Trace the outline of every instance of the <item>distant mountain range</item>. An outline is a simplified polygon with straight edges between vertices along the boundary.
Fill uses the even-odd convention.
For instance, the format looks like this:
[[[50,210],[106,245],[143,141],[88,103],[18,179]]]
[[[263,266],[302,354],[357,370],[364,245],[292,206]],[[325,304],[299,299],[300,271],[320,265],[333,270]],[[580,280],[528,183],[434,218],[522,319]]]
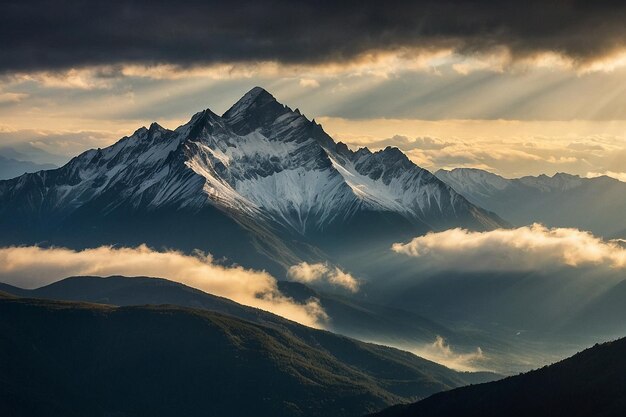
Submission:
[[[24,161],[10,158],[0,155],[0,180],[8,179],[20,176],[26,173],[31,173],[43,170],[49,170],[57,168],[57,166],[50,164],[40,164],[28,161]]]
[[[394,403],[420,397],[461,385],[494,379],[496,375],[460,373],[402,351],[361,342],[324,331],[312,329],[264,312],[163,280],[135,278],[75,278],[39,291],[40,295],[118,301],[133,297],[154,302],[177,298],[182,303],[198,304],[196,309],[163,305],[115,307],[110,305],[20,298],[6,292],[21,293],[16,287],[4,286],[0,298],[0,411],[1,415],[94,416],[129,415],[169,416],[173,415],[338,416],[361,415]]]
[[[415,165],[397,148],[389,148],[373,153],[364,148],[354,153],[344,144],[334,142],[315,121],[279,103],[265,90],[256,86],[220,117],[207,109],[194,115],[189,122],[172,131],[153,123],[149,128],[143,127],[108,148],[90,150],[74,158],[62,168],[26,175],[0,183],[0,244],[46,242],[76,247],[113,243],[176,247],[185,250],[201,249],[246,265],[280,271],[302,259],[327,259],[329,255],[354,246],[379,242],[385,249],[392,242],[429,231],[459,226],[479,230],[487,230],[507,225],[498,216],[471,203],[429,172]]]
[[[466,417],[550,417],[557,416],[580,417],[598,416],[609,417],[618,417],[626,415],[626,338],[615,341],[597,345],[561,362],[524,374],[489,383],[465,387],[437,394],[414,404],[397,406],[374,415],[378,417],[441,417],[445,416]]]
[[[528,176],[516,179],[507,179],[484,170],[460,168],[449,171],[441,169],[435,173],[437,177],[448,184],[473,203],[497,213],[514,225],[526,225],[537,221],[550,226],[573,227],[588,231],[607,238],[626,237],[626,183],[607,177],[587,178],[561,173],[550,177],[543,175],[536,177]]]
[[[0,156],[10,159],[21,161],[26,161],[34,163],[38,165],[48,165],[56,167],[62,166],[68,162],[70,157],[51,153],[35,145],[40,141],[44,142],[35,136],[29,139],[19,142],[12,141],[12,142],[0,144]]]

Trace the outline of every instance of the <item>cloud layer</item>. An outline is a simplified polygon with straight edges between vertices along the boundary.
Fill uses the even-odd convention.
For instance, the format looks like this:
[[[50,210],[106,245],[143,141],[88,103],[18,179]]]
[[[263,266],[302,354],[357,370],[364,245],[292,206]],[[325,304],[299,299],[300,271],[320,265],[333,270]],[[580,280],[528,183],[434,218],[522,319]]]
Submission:
[[[226,267],[214,263],[211,256],[199,253],[189,256],[176,251],[158,252],[143,245],[135,248],[115,248],[106,246],[78,251],[61,248],[46,249],[34,246],[28,247],[12,247],[0,248],[0,281],[25,288],[32,288],[48,284],[69,276],[84,275],[108,276],[113,275],[162,277],[220,296],[226,297],[242,304],[262,309],[312,327],[322,327],[326,317],[325,313],[317,300],[311,299],[305,304],[299,304],[281,294],[277,287],[275,279],[267,273],[246,269],[240,266]]]
[[[3,2],[0,11],[0,39],[4,40],[0,54],[0,70],[23,70],[59,68],[117,62],[173,63],[183,65],[237,61],[265,60],[292,63],[321,62],[340,62],[356,59],[371,51],[408,48],[427,49],[452,49],[468,55],[502,48],[517,60],[548,52],[565,56],[577,63],[599,60],[624,46],[626,9],[622,3],[570,1],[549,2],[531,1],[474,1],[469,3],[460,0],[369,2],[315,2],[276,0],[268,3],[244,0],[230,2],[190,0],[179,2],[141,0],[132,2],[117,0],[106,2],[68,0],[60,2],[11,0]]]
[[[291,266],[288,271],[288,275],[292,280],[308,284],[315,283],[326,283],[335,286],[341,287],[351,292],[357,292],[359,288],[359,284],[358,280],[348,273],[344,272],[340,268],[331,266],[325,263],[308,264],[306,261],[299,264]]]
[[[420,259],[426,266],[450,270],[473,271],[519,271],[550,270],[566,267],[588,267],[603,266],[615,269],[626,268],[626,250],[617,242],[601,240],[588,232],[570,228],[548,228],[539,224],[513,229],[501,229],[485,232],[473,232],[461,229],[452,229],[437,233],[431,233],[418,237],[407,243],[395,243],[391,249],[397,253]]]

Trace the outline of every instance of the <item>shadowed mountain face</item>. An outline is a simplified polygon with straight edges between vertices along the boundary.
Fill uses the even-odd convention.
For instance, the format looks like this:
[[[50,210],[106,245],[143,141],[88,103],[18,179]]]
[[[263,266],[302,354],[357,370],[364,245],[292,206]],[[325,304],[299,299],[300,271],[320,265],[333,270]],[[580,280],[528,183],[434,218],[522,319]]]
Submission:
[[[0,244],[35,243],[45,242],[80,247],[112,243],[125,245],[143,243],[157,247],[173,247],[185,250],[201,249],[249,266],[277,271],[302,259],[321,259],[323,251],[330,252],[366,240],[382,241],[385,245],[428,231],[458,226],[481,230],[494,228],[505,224],[497,216],[470,203],[429,172],[415,165],[398,149],[390,148],[373,153],[366,149],[353,152],[344,144],[334,142],[317,123],[279,103],[266,91],[258,87],[251,90],[221,117],[207,110],[198,113],[186,124],[172,131],[155,124],[142,128],[108,148],[87,151],[57,170],[39,172],[0,182]]]
[[[626,210],[626,183],[607,177],[587,178],[561,173],[550,177],[543,175],[536,177],[529,176],[517,179],[507,179],[480,169],[454,169],[450,171],[441,170],[436,173],[437,177],[448,184],[470,201],[483,207],[501,214],[506,220],[516,225],[525,225],[538,222],[554,227],[575,227],[607,238],[626,237],[626,219],[623,214]]]
[[[540,417],[565,416],[572,417],[595,416],[626,416],[626,338],[595,346],[559,363],[525,374],[508,378],[495,382],[466,387],[435,395],[412,405],[394,407],[375,415],[381,417],[440,417],[447,416],[468,417],[472,416],[493,417],[499,416],[522,417]]]
[[[3,295],[0,300],[0,411],[3,415],[94,416],[248,415],[275,416],[360,415],[412,397],[417,398],[490,376],[458,373],[405,352],[360,342],[279,319],[286,325],[264,325],[212,312],[164,306],[118,307],[19,298]]]

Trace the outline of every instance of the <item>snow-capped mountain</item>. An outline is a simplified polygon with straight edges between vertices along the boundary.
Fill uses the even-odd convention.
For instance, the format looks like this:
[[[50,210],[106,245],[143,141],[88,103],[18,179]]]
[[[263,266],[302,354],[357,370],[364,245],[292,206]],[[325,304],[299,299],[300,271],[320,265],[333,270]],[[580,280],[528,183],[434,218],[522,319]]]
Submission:
[[[473,203],[501,214],[508,221],[516,225],[522,225],[534,222],[540,222],[550,226],[573,227],[591,231],[596,234],[609,238],[626,236],[626,220],[623,214],[626,210],[626,183],[607,177],[588,178],[562,173],[558,173],[550,177],[545,175],[508,179],[480,169],[457,168],[449,171],[445,170],[437,171],[436,176],[445,182]]]
[[[221,117],[207,109],[194,115],[189,122],[172,131],[153,123],[149,128],[143,127],[108,148],[86,151],[59,169],[28,174],[0,184],[0,230],[4,230],[3,243],[21,243],[34,240],[55,242],[57,237],[72,234],[74,243],[88,244],[87,233],[97,240],[104,234],[110,242],[126,241],[113,232],[120,228],[138,242],[141,237],[150,242],[177,247],[179,238],[150,240],[145,228],[181,233],[180,225],[186,222],[191,229],[185,235],[201,248],[224,253],[219,244],[241,233],[256,236],[255,249],[268,253],[283,245],[281,252],[297,258],[295,245],[285,243],[286,239],[318,243],[328,236],[344,235],[352,227],[360,227],[359,236],[367,236],[368,231],[402,230],[412,234],[453,226],[487,230],[504,224],[497,216],[472,204],[429,172],[415,165],[397,148],[389,148],[373,153],[364,148],[355,152],[328,136],[320,125],[275,100],[267,91],[257,87],[247,93]],[[243,247],[232,241],[235,248]]]

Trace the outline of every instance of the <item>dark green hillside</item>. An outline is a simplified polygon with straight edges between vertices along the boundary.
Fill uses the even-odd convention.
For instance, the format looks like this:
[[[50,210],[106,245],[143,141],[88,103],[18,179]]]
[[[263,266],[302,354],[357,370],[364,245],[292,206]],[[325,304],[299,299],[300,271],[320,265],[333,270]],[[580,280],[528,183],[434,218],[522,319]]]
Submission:
[[[245,306],[222,297],[218,297],[173,281],[158,278],[113,276],[105,278],[97,277],[71,277],[37,289],[27,290],[0,283],[0,290],[23,297],[110,304],[119,306],[167,304],[193,308],[200,308],[233,316],[260,324],[277,327],[300,338],[309,345],[324,349],[341,357],[343,350],[342,345],[334,342],[337,336],[325,337],[326,332],[318,332],[262,310]],[[332,319],[330,324],[333,331],[348,333],[351,328],[356,333],[368,326],[378,330],[394,328],[394,320],[396,331],[422,337],[426,340],[434,340],[437,333],[456,342],[455,335],[449,330],[409,312],[404,318],[391,309],[362,303],[358,304],[340,297],[316,292],[301,284],[281,282],[280,287],[282,292],[302,302],[311,297],[319,298]],[[367,351],[367,360],[355,363],[359,368],[372,366],[383,358],[382,365],[373,369],[375,377],[386,377],[399,361],[402,372],[411,369],[408,380],[393,384],[398,388],[394,392],[413,397],[422,397],[433,392],[430,387],[433,379],[447,387],[455,387],[477,381],[483,382],[495,378],[493,374],[476,373],[472,374],[452,372],[448,369],[421,358],[392,349],[361,343],[358,349]],[[351,350],[343,360],[351,363],[360,357]],[[392,365],[387,364],[391,355]],[[299,294],[292,290],[299,290]]]
[[[364,343],[323,331],[315,330],[284,320],[286,327],[259,324],[204,310],[164,306],[125,307],[5,297],[0,300],[0,415],[23,416],[207,416],[287,416],[360,415],[414,397],[421,397],[462,384],[464,375],[401,351]]]

